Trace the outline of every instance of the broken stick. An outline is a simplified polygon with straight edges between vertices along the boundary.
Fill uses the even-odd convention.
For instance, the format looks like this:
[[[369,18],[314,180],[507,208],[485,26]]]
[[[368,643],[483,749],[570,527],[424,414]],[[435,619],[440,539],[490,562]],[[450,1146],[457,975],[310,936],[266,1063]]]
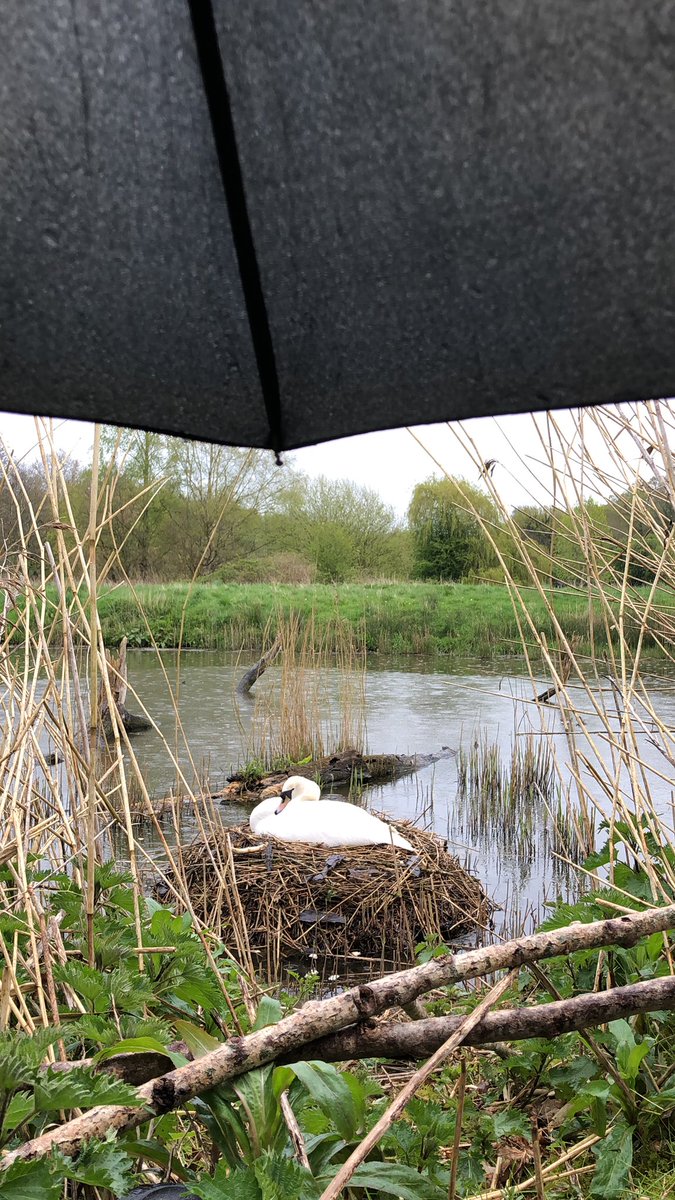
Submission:
[[[356,1170],[405,1108],[410,1100],[435,1069],[445,1062],[514,981],[518,973],[517,967],[493,986],[470,1014],[461,1019],[459,1026],[422,1067],[417,1071],[400,1091],[382,1115],[341,1167],[337,1174],[321,1195],[320,1200],[337,1200]]]

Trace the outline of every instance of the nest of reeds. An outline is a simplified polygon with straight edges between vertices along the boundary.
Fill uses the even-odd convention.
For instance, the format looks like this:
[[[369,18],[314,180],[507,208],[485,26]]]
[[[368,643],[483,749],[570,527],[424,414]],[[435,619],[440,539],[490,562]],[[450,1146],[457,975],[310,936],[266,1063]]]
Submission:
[[[331,849],[309,844],[283,842],[253,835],[248,826],[238,826],[183,848],[180,855],[183,880],[197,914],[213,928],[217,923],[226,944],[241,945],[241,924],[245,922],[247,947],[260,953],[269,974],[276,974],[282,962],[316,957],[340,960],[357,956],[397,967],[414,961],[416,944],[435,936],[448,945],[486,925],[494,908],[479,883],[446,848],[442,838],[399,820],[396,825],[414,847],[414,855],[386,846]]]

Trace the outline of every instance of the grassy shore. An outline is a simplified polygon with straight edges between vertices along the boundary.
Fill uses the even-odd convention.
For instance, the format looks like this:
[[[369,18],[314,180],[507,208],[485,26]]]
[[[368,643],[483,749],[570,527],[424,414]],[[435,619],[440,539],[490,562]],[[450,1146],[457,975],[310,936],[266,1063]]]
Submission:
[[[250,584],[140,585],[135,594],[127,587],[113,587],[100,594],[99,608],[106,642],[113,645],[126,635],[131,646],[178,646],[183,618],[182,643],[187,648],[211,648],[254,649],[260,646],[266,628],[279,612],[296,612],[302,621],[313,615],[318,634],[336,616],[352,625],[357,638],[370,652],[495,657],[521,653],[518,626],[507,589],[498,585],[426,584],[275,586]],[[591,626],[588,599],[581,591],[560,589],[553,591],[551,601],[567,635],[579,637],[581,647],[590,647]],[[553,637],[551,618],[541,597],[532,590],[530,609],[538,629]],[[599,612],[592,613],[592,623],[596,649],[607,643]],[[627,635],[630,642],[637,634],[637,624]]]

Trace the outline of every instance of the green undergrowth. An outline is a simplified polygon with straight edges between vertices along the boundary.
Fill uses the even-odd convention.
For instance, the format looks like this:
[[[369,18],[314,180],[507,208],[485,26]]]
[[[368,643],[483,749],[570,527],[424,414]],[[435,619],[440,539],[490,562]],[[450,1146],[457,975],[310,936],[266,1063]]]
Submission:
[[[208,934],[211,962],[189,919],[146,899],[143,903],[144,942],[150,949],[139,963],[129,877],[110,864],[98,868],[94,922],[95,963],[87,964],[87,932],[82,894],[69,875],[45,874],[32,864],[31,895],[39,895],[47,918],[58,912],[64,951],[59,962],[35,955],[29,917],[7,866],[0,871],[6,902],[0,921],[6,961],[17,964],[12,987],[22,994],[21,1010],[37,1028],[31,1037],[17,1027],[18,1008],[5,1008],[0,1041],[0,1147],[10,1151],[74,1114],[100,1104],[138,1104],[134,1089],[110,1073],[118,1055],[154,1057],[155,1068],[168,1071],[217,1048],[226,1038],[274,1024],[320,990],[318,972],[295,972],[290,985],[260,987],[244,977],[219,941]],[[453,1142],[458,1141],[456,1195],[470,1198],[485,1190],[494,1176],[507,1189],[532,1175],[534,1135],[540,1144],[548,1197],[587,1196],[601,1200],[658,1192],[672,1178],[675,1135],[674,1018],[664,1011],[610,1022],[594,1032],[593,1046],[576,1033],[509,1043],[499,1052],[466,1050],[467,1082],[461,1129],[456,1135],[458,1056],[431,1077],[355,1173],[345,1196],[440,1200],[448,1196]],[[56,1153],[0,1171],[2,1200],[66,1196],[94,1200],[96,1188],[118,1196],[150,1177],[179,1183],[205,1200],[315,1200],[391,1101],[382,1064],[372,1060],[341,1067],[319,1061],[267,1066],[235,1078],[110,1140],[90,1141],[72,1158]],[[530,1005],[669,974],[663,934],[655,934],[631,948],[581,952],[542,963],[543,976],[524,968],[503,1005]],[[603,918],[614,903],[639,909],[652,898],[648,874],[636,864],[636,847],[629,828],[616,823],[607,846],[586,865],[601,872],[613,851],[615,885],[553,909],[544,928]],[[470,1013],[482,993],[454,986],[436,993],[427,1004],[431,1015]],[[639,839],[667,896],[673,851],[656,843],[646,824]],[[310,1168],[298,1164],[281,1103],[286,1095],[301,1131]],[[418,949],[420,961],[447,952],[431,933]],[[553,1165],[569,1154],[580,1173],[576,1180]],[[86,1063],[67,1073],[48,1068],[54,1058]],[[591,1137],[597,1140],[576,1157],[574,1151]],[[44,1029],[47,1004],[53,1021]]]
[[[130,646],[176,647],[180,641],[187,648],[257,649],[278,615],[296,613],[303,623],[312,618],[317,640],[336,617],[352,625],[356,641],[372,653],[494,657],[522,653],[519,627],[505,586],[461,584],[312,585],[200,584],[175,584],[167,585],[139,585],[135,592],[123,585],[102,590],[99,607],[105,641],[112,646],[126,636]],[[590,614],[586,594],[574,590],[554,589],[547,595],[567,637],[576,639],[581,653],[590,651],[592,638],[597,652],[608,644],[599,608]],[[551,617],[541,596],[533,588],[526,593],[534,625],[551,641],[556,640]],[[635,646],[640,628],[639,621],[626,621],[626,642]],[[667,616],[673,606],[671,595],[656,598]]]

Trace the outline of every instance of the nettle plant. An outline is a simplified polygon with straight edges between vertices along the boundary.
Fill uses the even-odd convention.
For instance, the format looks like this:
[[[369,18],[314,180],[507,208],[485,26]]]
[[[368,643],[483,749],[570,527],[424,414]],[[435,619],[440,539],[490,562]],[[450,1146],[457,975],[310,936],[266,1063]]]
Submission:
[[[303,1000],[301,994],[264,995],[251,1017],[250,983],[215,938],[206,946],[187,915],[178,915],[148,899],[143,902],[144,943],[160,948],[139,958],[130,877],[110,863],[97,868],[94,923],[95,964],[87,964],[87,927],[82,892],[70,876],[42,873],[34,863],[30,880],[48,913],[58,913],[64,953],[50,963],[57,1008],[47,1029],[38,996],[30,926],[9,868],[1,868],[7,906],[0,922],[6,961],[11,963],[23,1006],[8,1011],[0,1040],[0,1148],[8,1151],[95,1104],[138,1104],[136,1090],[111,1073],[117,1055],[155,1055],[163,1071],[211,1051],[229,1035],[272,1024]],[[529,1146],[542,1095],[555,1105],[556,1118],[549,1130],[551,1154],[593,1134],[595,1167],[590,1194],[610,1200],[626,1191],[634,1153],[666,1130],[675,1111],[675,1079],[672,1070],[673,1017],[654,1013],[599,1029],[589,1043],[578,1034],[514,1044],[510,1057],[471,1053],[460,1140],[455,1136],[457,1065],[445,1066],[413,1101],[350,1180],[348,1196],[388,1195],[438,1200],[449,1195],[451,1146],[458,1140],[456,1195],[469,1196],[485,1188],[486,1170],[514,1140]],[[35,1162],[18,1162],[0,1174],[0,1198],[80,1196],[102,1190],[121,1197],[138,1181],[173,1179],[204,1200],[263,1200],[282,1195],[290,1200],[315,1199],[389,1103],[369,1063],[346,1071],[318,1061],[260,1068],[203,1094],[180,1110],[139,1122],[138,1130],[84,1147],[74,1160],[57,1153]],[[513,999],[533,1003],[550,999],[545,984],[562,997],[670,972],[662,934],[655,934],[633,948],[579,953],[546,963],[546,974],[522,971]],[[612,857],[613,884],[585,896],[575,905],[558,905],[546,923],[548,928],[605,917],[608,903],[638,908],[649,902],[655,871],[666,889],[668,849],[652,844],[649,872],[635,855],[631,831],[614,825],[611,845],[586,864],[595,871]],[[469,1011],[476,1001],[474,994],[454,987],[432,999],[430,1011]],[[299,1125],[307,1163],[301,1166],[287,1122],[287,1104]],[[444,951],[435,938],[418,947],[422,961]]]
[[[217,968],[217,978],[188,915],[176,916],[151,900],[145,900],[145,940],[160,951],[145,954],[140,965],[129,876],[107,863],[96,871],[95,966],[86,964],[87,933],[82,892],[69,876],[33,872],[32,883],[59,913],[66,962],[52,964],[54,988],[59,1001],[58,1022],[29,1034],[9,1027],[0,1034],[0,1149],[9,1151],[79,1112],[100,1104],[138,1104],[137,1091],[105,1069],[120,1054],[163,1056],[166,1071],[214,1048],[230,1032],[247,1032],[278,1020],[298,999],[284,992],[284,1003],[264,995],[252,1023],[244,1000],[239,969],[216,942],[209,947]],[[171,1178],[184,1181],[192,1193],[204,1195],[316,1197],[375,1117],[382,1091],[363,1074],[353,1074],[318,1061],[259,1069],[201,1095],[183,1109],[140,1123],[140,1131],[85,1146],[74,1161],[56,1152],[39,1161],[17,1162],[0,1174],[1,1200],[62,1195],[64,1184],[73,1197],[84,1189],[104,1189],[119,1197],[141,1179]],[[421,1180],[416,1166],[391,1162],[381,1150],[354,1175],[354,1190],[434,1197],[441,1194],[429,1170]],[[29,998],[35,990],[30,965],[30,930],[25,915],[17,906],[0,920],[6,950],[16,944],[16,982]],[[310,1169],[294,1161],[295,1148],[282,1112],[282,1096],[287,1096],[305,1139]],[[4,883],[11,889],[11,876],[5,871]]]

